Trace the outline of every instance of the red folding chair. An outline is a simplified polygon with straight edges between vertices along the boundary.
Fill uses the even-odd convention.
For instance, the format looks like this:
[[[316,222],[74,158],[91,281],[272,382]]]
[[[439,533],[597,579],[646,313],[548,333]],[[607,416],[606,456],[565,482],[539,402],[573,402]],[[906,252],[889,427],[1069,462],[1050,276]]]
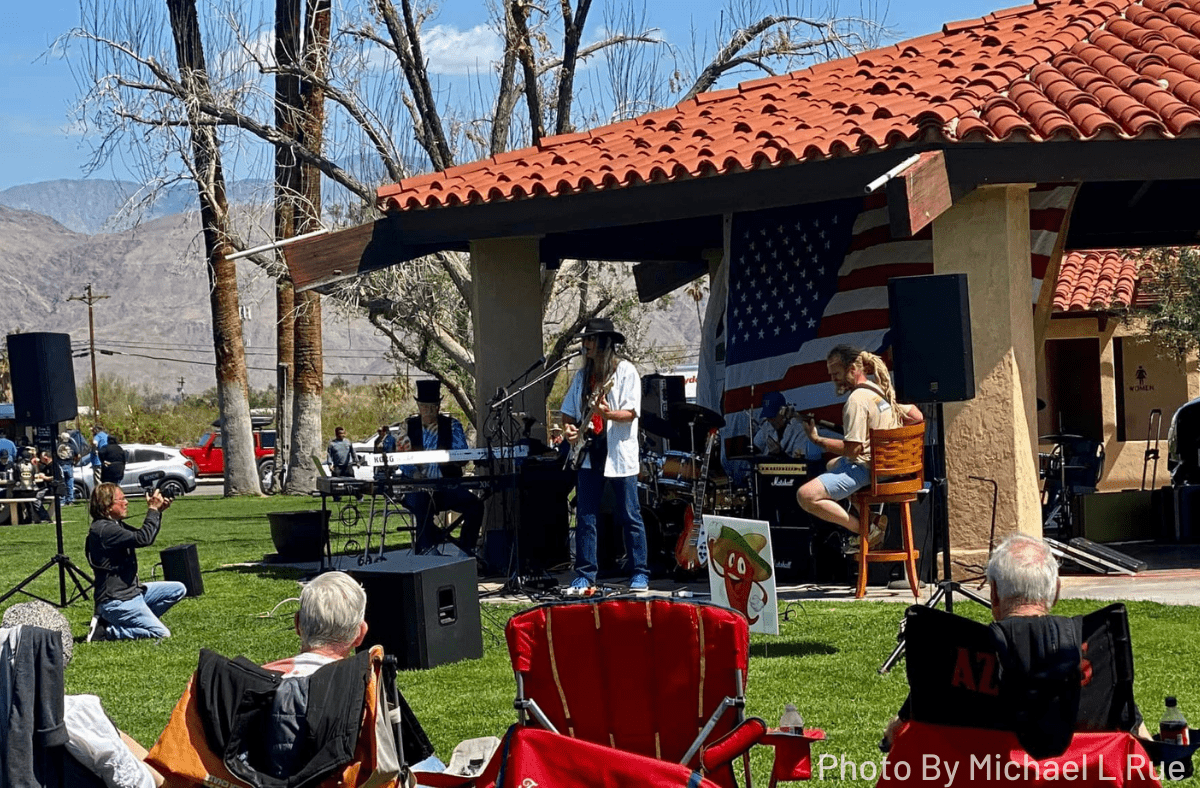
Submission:
[[[758,719],[744,721],[744,687],[748,666],[749,632],[745,618],[733,610],[713,605],[657,599],[613,599],[541,605],[516,615],[508,623],[506,635],[517,684],[516,706],[522,725],[532,719],[542,727],[573,738],[695,768],[720,785],[735,785],[731,762],[741,755],[746,784],[750,785],[748,749],[764,737],[767,727]]]

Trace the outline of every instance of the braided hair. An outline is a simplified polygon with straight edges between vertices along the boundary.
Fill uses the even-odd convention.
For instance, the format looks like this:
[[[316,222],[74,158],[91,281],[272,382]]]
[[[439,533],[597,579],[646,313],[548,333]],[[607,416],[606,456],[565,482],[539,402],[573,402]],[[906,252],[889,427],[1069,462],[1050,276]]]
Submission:
[[[886,365],[882,358],[873,353],[847,345],[837,345],[829,353],[826,360],[838,359],[843,366],[848,370],[856,364],[860,365],[865,375],[874,377],[880,391],[895,413],[899,413],[894,388]]]

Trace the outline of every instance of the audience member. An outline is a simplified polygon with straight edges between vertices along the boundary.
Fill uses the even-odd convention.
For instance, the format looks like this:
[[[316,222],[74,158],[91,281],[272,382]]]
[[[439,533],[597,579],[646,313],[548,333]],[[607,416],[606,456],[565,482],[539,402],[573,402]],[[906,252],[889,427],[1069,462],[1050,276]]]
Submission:
[[[300,608],[294,618],[294,628],[300,639],[300,654],[266,664],[265,668],[283,673],[286,678],[310,675],[322,666],[351,655],[364,639],[368,628],[365,620],[366,596],[361,586],[347,574],[335,571],[321,574],[305,585],[300,595]]]
[[[60,435],[55,450],[58,465],[59,477],[65,484],[61,504],[70,507],[74,502],[74,468],[79,459],[79,452],[69,432],[63,431]]]
[[[124,475],[127,458],[124,449],[120,446],[118,436],[110,434],[107,438],[105,445],[98,450],[98,455],[101,463],[100,482],[109,482],[120,485]]]
[[[1057,560],[1044,540],[1022,534],[1014,534],[1007,537],[993,552],[985,569],[990,591],[991,613],[994,621],[999,622],[1020,617],[1047,617],[1058,600],[1061,589]],[[899,715],[889,722],[883,744],[885,749],[889,747],[897,728],[907,716],[907,700]],[[1135,710],[1134,734],[1146,738],[1150,738],[1139,712]]]
[[[85,545],[87,559],[96,572],[95,591],[95,615],[87,641],[170,637],[170,631],[159,618],[186,595],[185,584],[174,581],[162,581],[143,584],[139,581],[136,549],[153,544],[160,530],[162,513],[172,504],[158,489],[146,495],[148,510],[142,526],[136,529],[123,521],[128,513],[128,500],[116,484],[104,482],[93,492],[90,502],[91,524]]]
[[[15,458],[17,455],[17,448],[15,443],[7,437],[6,431],[0,428],[0,451],[6,452],[9,458]]]
[[[109,437],[100,424],[94,424],[92,428],[92,445],[91,460],[93,468],[94,482],[97,485],[101,483],[100,475],[102,466],[99,454],[99,450],[107,444]]]

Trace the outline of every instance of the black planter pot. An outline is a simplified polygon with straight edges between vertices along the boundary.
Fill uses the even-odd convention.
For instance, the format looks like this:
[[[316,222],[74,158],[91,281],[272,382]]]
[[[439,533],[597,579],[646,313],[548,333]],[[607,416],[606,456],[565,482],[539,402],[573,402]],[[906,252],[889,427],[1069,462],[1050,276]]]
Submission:
[[[321,510],[305,510],[301,511],[268,513],[272,541],[280,559],[290,561],[320,561],[324,545],[324,527],[328,520],[330,512]]]

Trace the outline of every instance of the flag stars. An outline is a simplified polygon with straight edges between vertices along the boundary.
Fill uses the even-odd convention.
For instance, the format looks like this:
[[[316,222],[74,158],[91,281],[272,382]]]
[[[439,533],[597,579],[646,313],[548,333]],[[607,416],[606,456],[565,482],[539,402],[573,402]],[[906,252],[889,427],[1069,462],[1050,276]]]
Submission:
[[[809,318],[807,322],[807,327],[811,329],[811,328],[815,327],[816,323],[815,319],[811,318]]]
[[[814,287],[814,283],[811,281],[809,281],[805,284],[807,284],[807,289],[811,291]]]
[[[758,332],[758,338],[761,340],[765,338],[765,331],[761,329]]]
[[[779,336],[781,332],[781,327],[777,326],[774,329],[774,334],[775,336]]]

